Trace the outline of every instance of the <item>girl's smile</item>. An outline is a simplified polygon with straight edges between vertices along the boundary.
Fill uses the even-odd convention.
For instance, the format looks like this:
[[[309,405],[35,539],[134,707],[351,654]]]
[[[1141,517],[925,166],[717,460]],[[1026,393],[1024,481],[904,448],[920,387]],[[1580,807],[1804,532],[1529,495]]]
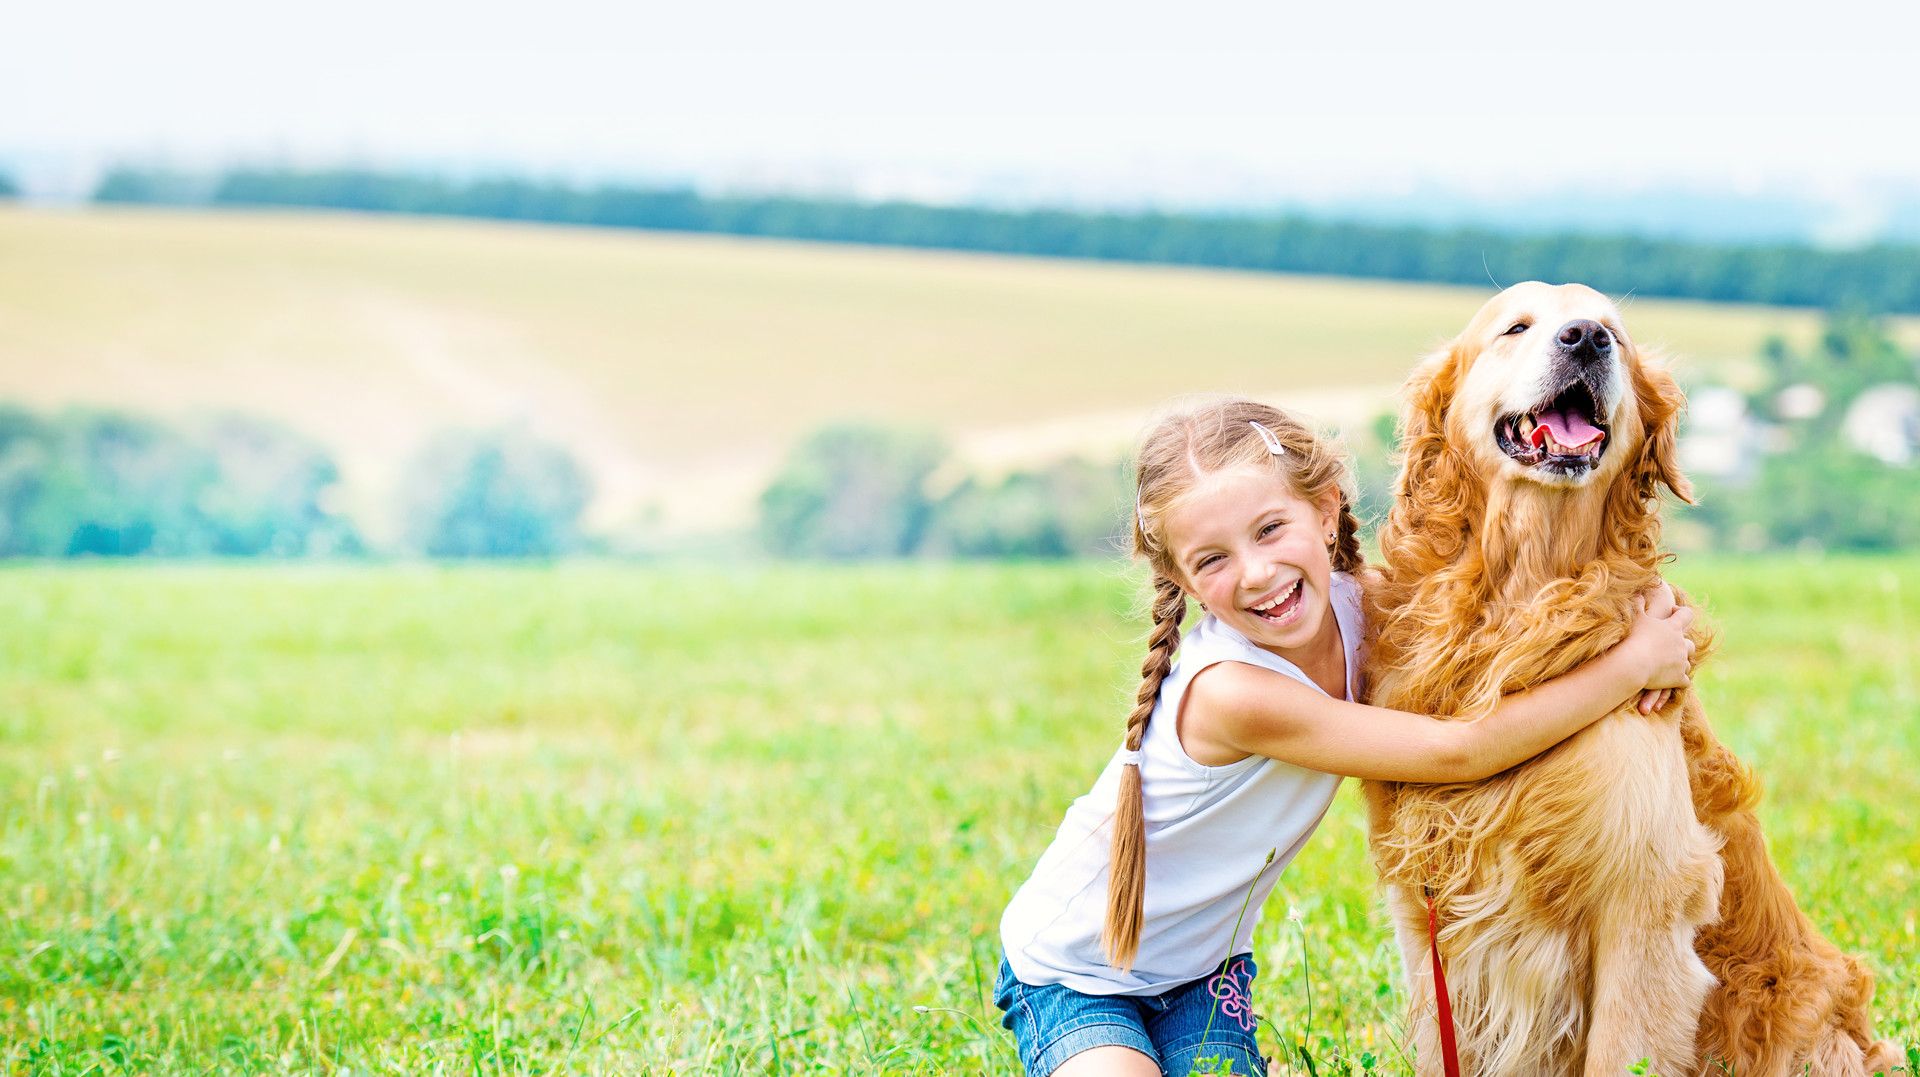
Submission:
[[[1297,579],[1273,595],[1249,606],[1249,611],[1277,626],[1290,623],[1297,615],[1301,607],[1302,581]]]

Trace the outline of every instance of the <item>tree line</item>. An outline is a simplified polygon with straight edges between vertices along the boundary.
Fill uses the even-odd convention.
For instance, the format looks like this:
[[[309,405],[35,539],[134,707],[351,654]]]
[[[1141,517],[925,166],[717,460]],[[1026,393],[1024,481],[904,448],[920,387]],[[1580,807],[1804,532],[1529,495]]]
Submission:
[[[1885,243],[1837,251],[1800,243],[1720,244],[1629,235],[1510,234],[1482,228],[1373,224],[1286,215],[1020,210],[781,196],[709,195],[691,189],[606,185],[586,187],[507,178],[466,181],[358,170],[235,169],[213,176],[124,167],[108,172],[94,194],[96,202],[306,207],[469,217],[1228,268],[1456,284],[1529,279],[1580,280],[1609,293],[1920,314],[1920,247]]]

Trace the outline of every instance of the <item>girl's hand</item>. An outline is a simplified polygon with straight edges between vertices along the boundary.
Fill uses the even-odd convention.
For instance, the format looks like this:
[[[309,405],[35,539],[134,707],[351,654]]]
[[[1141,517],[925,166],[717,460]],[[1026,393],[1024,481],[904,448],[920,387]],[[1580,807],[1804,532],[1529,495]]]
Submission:
[[[1687,636],[1687,631],[1695,617],[1694,609],[1677,607],[1671,586],[1664,581],[1634,599],[1635,616],[1626,638],[1619,645],[1642,672],[1645,690],[1638,699],[1638,711],[1649,714],[1664,707],[1671,699],[1675,689],[1690,686],[1690,672],[1695,645]]]

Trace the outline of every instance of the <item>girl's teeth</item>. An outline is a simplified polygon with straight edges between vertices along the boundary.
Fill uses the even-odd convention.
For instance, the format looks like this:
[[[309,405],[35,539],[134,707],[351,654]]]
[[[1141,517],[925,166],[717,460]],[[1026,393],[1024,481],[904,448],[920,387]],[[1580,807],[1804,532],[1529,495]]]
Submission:
[[[1292,596],[1299,585],[1299,581],[1293,584],[1286,591],[1265,603],[1252,607],[1255,612],[1266,612],[1283,603]]]

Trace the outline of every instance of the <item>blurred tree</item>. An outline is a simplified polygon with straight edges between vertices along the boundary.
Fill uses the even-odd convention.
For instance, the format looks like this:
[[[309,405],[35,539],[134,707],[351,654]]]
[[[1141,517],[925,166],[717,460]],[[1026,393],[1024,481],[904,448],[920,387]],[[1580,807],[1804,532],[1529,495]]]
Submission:
[[[19,197],[21,191],[13,177],[6,173],[0,171],[0,199],[11,199]]]
[[[223,418],[190,432],[125,413],[74,409],[47,420],[16,408],[0,408],[0,556],[275,555],[354,552],[360,545],[351,525],[324,505],[337,474],[330,458],[315,444],[258,419]]]
[[[120,412],[75,410],[65,414],[55,423],[55,451],[45,492],[46,507],[62,522],[67,533],[64,549],[54,551],[68,556],[203,555],[214,552],[211,532],[201,512],[200,495],[217,480],[217,465],[210,452],[157,421]]]
[[[1015,472],[994,483],[968,478],[937,503],[923,549],[930,554],[986,558],[1054,558],[1106,556],[1125,554],[1131,480],[1119,460],[1102,466],[1080,459],[1069,459],[1041,469]]]
[[[1833,441],[1776,453],[1767,459],[1754,486],[1730,495],[1741,499],[1733,519],[1746,527],[1744,537],[1757,537],[1773,547],[1815,546],[1828,549],[1891,550],[1920,548],[1920,470],[1891,465]]]
[[[573,552],[581,546],[579,519],[590,498],[590,483],[584,471],[569,451],[516,430],[447,432],[435,438],[413,459],[401,484],[401,521],[411,548],[432,558],[545,557]]]
[[[804,439],[793,451],[760,499],[760,535],[768,551],[788,556],[837,559],[904,557],[917,551],[933,510],[925,482],[946,456],[938,435],[918,430],[858,424],[825,427]]]
[[[1848,407],[1865,390],[1880,383],[1920,383],[1920,364],[1903,350],[1879,321],[1856,309],[1830,313],[1812,350],[1793,349],[1782,336],[1774,335],[1764,342],[1760,353],[1766,378],[1749,396],[1749,408],[1756,414],[1789,423],[1796,440],[1802,443],[1834,439]],[[1782,414],[1782,394],[1801,385],[1816,391],[1817,407],[1807,414]]]
[[[51,462],[50,432],[46,423],[30,412],[11,406],[0,406],[0,556],[27,556],[48,554],[55,544],[42,508]]]
[[[212,553],[239,556],[287,556],[357,554],[364,550],[356,529],[330,507],[340,476],[333,458],[318,443],[263,419],[227,414],[202,423],[195,439],[213,455],[218,477],[198,498],[198,507],[212,533]]]

